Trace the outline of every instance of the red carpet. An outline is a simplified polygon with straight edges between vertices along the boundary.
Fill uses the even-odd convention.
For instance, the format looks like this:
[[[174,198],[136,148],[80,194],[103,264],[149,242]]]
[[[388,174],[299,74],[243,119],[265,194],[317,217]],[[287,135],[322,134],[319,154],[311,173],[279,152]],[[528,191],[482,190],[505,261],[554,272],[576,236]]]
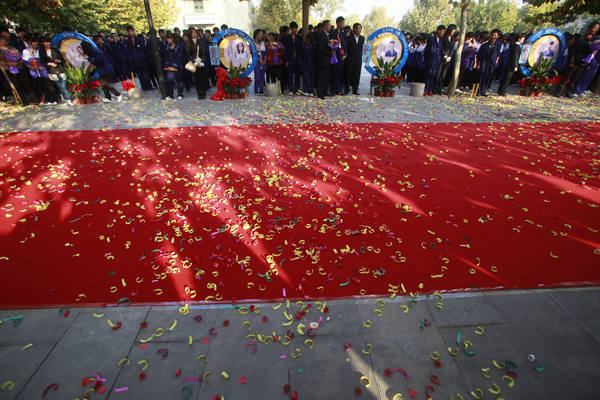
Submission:
[[[2,269],[1,307],[7,308],[82,304],[148,303],[181,301],[322,298],[391,294],[390,290],[424,292],[502,288],[524,288],[600,284],[600,124],[375,124],[221,127],[103,131],[17,133],[0,135],[0,265]]]

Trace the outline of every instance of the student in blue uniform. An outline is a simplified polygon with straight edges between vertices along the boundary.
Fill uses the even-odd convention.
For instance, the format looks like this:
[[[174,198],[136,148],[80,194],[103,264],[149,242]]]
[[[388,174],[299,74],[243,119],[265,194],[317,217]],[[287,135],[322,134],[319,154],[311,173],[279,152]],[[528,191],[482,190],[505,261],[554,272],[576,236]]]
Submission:
[[[165,51],[165,56],[163,62],[163,67],[166,75],[167,93],[166,100],[172,100],[174,96],[174,87],[177,86],[178,95],[178,99],[183,99],[184,91],[184,67],[188,59],[184,44],[179,42],[174,34],[170,33],[167,36],[167,45]]]
[[[81,47],[89,62],[94,65],[97,72],[100,78],[100,82],[104,95],[104,102],[111,102],[112,98],[111,94],[115,94],[117,102],[120,102],[122,98],[120,92],[115,89],[112,85],[114,71],[112,66],[107,57],[103,53],[103,52],[93,47],[89,42],[83,41],[81,43]]]
[[[121,32],[118,36],[118,41],[115,43],[113,53],[115,59],[115,63],[119,65],[118,71],[120,74],[120,78],[124,80],[127,79],[131,79],[131,74],[132,70],[129,64],[129,59],[127,49],[126,35]]]
[[[509,34],[508,37],[509,46],[508,51],[508,55],[504,64],[504,69],[497,93],[501,96],[505,96],[508,85],[510,85],[514,75],[518,70],[518,63],[521,53],[521,45],[524,40],[524,35],[513,34]]]
[[[107,60],[113,68],[113,79],[115,79],[116,75],[114,66],[115,64],[114,58],[113,56],[112,49],[101,35],[96,35],[94,38],[94,42],[99,49],[100,49]]]
[[[304,45],[302,36],[298,35],[298,24],[295,22],[290,22],[290,34],[284,37],[284,60],[287,71],[287,77],[288,89],[294,96],[300,88],[301,72],[300,64],[302,59],[303,47]]]
[[[311,96],[314,92],[315,87],[316,69],[315,51],[316,39],[317,37],[315,32],[308,33],[308,35],[304,45],[304,49],[302,59],[303,85],[303,90],[304,94]]]
[[[135,73],[140,81],[143,90],[148,91],[152,89],[148,68],[148,63],[146,53],[146,47],[143,38],[135,35],[135,31],[132,26],[128,26],[127,31],[129,36],[126,42],[127,46],[129,65]]]
[[[441,60],[442,38],[446,30],[445,25],[439,25],[436,30],[436,33],[430,36],[427,42],[424,53],[425,65],[425,95],[432,95],[436,89],[438,75],[441,64]]]
[[[485,43],[482,44],[478,54],[478,60],[481,74],[478,95],[487,96],[487,93],[491,85],[493,73],[497,66],[499,61],[501,46],[499,39],[500,35],[500,31],[498,29],[494,29],[491,33],[491,37],[486,33],[481,34]]]
[[[331,65],[330,84],[331,95],[343,95],[344,64],[347,53],[347,47],[346,36],[344,32],[345,19],[340,15],[336,20],[336,29],[331,31],[329,35],[329,39],[339,41],[341,45],[336,51],[337,63]]]

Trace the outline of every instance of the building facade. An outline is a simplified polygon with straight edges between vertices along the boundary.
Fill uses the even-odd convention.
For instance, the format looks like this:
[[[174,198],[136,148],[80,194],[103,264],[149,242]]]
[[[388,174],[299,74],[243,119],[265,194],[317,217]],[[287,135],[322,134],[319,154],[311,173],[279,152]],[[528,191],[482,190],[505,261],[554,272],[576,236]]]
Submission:
[[[219,27],[223,24],[227,24],[231,28],[236,28],[248,32],[251,24],[250,17],[250,8],[249,1],[243,0],[177,0],[178,5],[180,12],[177,23],[179,28],[183,29],[192,26],[198,28],[209,29],[215,26]]]

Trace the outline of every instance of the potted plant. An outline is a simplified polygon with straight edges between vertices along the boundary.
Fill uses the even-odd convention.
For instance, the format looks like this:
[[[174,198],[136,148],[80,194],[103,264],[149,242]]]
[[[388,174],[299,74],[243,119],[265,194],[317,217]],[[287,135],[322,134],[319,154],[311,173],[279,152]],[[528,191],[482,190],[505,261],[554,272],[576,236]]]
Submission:
[[[242,78],[240,77],[245,67],[236,67],[232,66],[227,72],[227,76],[223,84],[223,89],[226,95],[225,98],[234,99],[239,99],[247,97],[247,89],[252,81],[251,77]]]
[[[402,78],[399,73],[394,71],[401,59],[396,59],[390,62],[385,62],[382,58],[378,58],[378,65],[375,66],[376,76],[372,78],[371,83],[374,88],[374,94],[378,97],[394,97],[395,93],[395,88],[400,85]]]
[[[67,65],[63,68],[67,77],[67,82],[69,90],[73,95],[77,103],[82,104],[89,104],[93,102],[98,102],[98,90],[101,86],[98,80],[91,81],[91,75],[95,69],[93,65],[87,66],[83,65],[79,68]]]

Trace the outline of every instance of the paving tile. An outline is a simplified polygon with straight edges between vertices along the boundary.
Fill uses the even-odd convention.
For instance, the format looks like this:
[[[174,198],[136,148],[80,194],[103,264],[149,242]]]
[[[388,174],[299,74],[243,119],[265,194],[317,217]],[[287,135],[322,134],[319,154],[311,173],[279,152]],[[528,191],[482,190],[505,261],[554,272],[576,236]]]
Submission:
[[[432,298],[427,301],[428,306],[436,326],[440,327],[451,326],[474,325],[502,323],[503,319],[494,306],[492,306],[485,296],[481,294],[475,294],[468,297],[449,297],[443,298],[443,308],[441,312],[436,308],[436,304],[440,300],[436,298]]]
[[[573,321],[572,316],[567,312],[547,293],[531,293],[533,294],[511,295],[506,296],[500,295],[486,295],[487,301],[497,309],[502,318],[502,321],[535,321],[562,320]]]
[[[380,399],[381,395],[378,380],[371,366],[370,356],[362,354],[361,349],[365,348],[365,342],[360,334],[349,334],[342,337],[327,335],[316,338],[313,350],[303,352],[302,356],[290,362],[290,384],[292,389],[298,392],[299,398],[314,399],[345,399],[356,398],[354,393],[355,387],[360,387],[362,391],[361,399]],[[360,382],[363,375],[369,378],[369,387],[365,387],[366,381]],[[343,350],[346,342],[352,346],[348,351]]]
[[[474,345],[475,355],[470,357],[461,353],[455,358],[469,386],[469,390],[479,387],[486,391],[493,382],[501,387],[503,397],[514,399],[532,399],[555,398],[562,393],[570,399],[597,399],[597,394],[600,390],[600,370],[591,366],[600,366],[600,348],[596,339],[578,324],[547,320],[540,322],[521,321],[517,323],[499,325],[483,326],[485,333],[482,337],[475,334],[472,327],[463,327],[462,338],[471,340]],[[506,381],[502,381],[503,372],[493,367],[492,360],[511,360],[517,364],[516,370],[518,377],[513,388],[509,388]],[[459,328],[441,328],[440,330],[448,346],[455,346],[456,336]],[[545,364],[545,371],[537,372],[534,365],[527,360],[528,354],[535,354],[538,361]],[[491,368],[492,379],[485,379],[481,373],[481,368]]]
[[[246,337],[249,332],[246,326],[241,326],[242,319],[247,318],[260,317],[261,321],[254,321],[252,333],[269,332],[274,326],[262,322],[263,313],[268,313],[266,306],[260,314],[242,316],[233,310],[217,310],[217,321],[229,320],[231,324],[226,327],[221,325],[218,335],[213,337],[208,348],[208,361],[206,368],[211,371],[208,382],[204,382],[200,389],[198,398],[209,399],[215,394],[234,399],[272,399],[281,397],[283,385],[288,384],[288,372],[289,352],[292,346],[284,346],[279,342],[257,343],[255,352],[251,352],[251,347],[246,347],[249,341]],[[222,372],[226,373],[228,377],[223,376]],[[245,384],[239,380],[244,379]]]
[[[185,393],[190,392],[193,399],[197,398],[202,382],[199,376],[203,374],[206,369],[205,362],[197,360],[197,356],[202,352],[199,345],[194,344],[190,345],[178,342],[171,343],[147,343],[146,346],[137,344],[132,348],[129,355],[130,365],[122,367],[116,381],[113,380],[108,398],[112,400],[127,399],[157,399],[182,398]],[[128,390],[123,392],[115,392],[114,389],[128,387]],[[147,376],[144,380],[139,379],[142,372]],[[141,361],[147,361],[147,368],[143,370],[146,363],[137,364]],[[180,375],[176,376],[176,369],[181,369]],[[183,379],[193,379],[197,381],[187,382]],[[184,386],[189,388],[184,390]]]
[[[130,308],[113,308],[105,310],[103,318],[96,318],[92,314],[81,311],[74,322],[36,373],[18,399],[23,400],[38,398],[49,385],[56,383],[60,388],[56,391],[51,391],[45,396],[45,400],[74,398],[82,396],[83,391],[81,384],[83,378],[91,376],[96,373],[107,379],[107,385],[113,383],[119,369],[117,365],[118,361],[127,356],[139,329],[139,323],[149,311],[149,307],[132,307]],[[107,322],[109,318],[114,323],[121,322],[121,328],[113,331]]]
[[[79,309],[70,309],[67,318],[60,314],[58,309],[32,309],[28,310],[13,310],[15,311],[3,310],[0,311],[0,319],[23,315],[20,325],[14,326],[13,321],[3,322],[0,326],[0,346],[17,345],[24,345],[29,343],[40,344],[53,344],[57,343],[72,323],[79,313]]]
[[[13,381],[15,385],[14,389],[0,391],[0,400],[4,400],[15,399],[18,393],[22,391],[34,373],[53,348],[53,344],[37,344],[23,351],[23,346],[0,346],[0,386],[8,381]]]
[[[599,318],[600,314],[600,289],[594,289],[559,291],[553,291],[548,294],[558,302],[578,320],[594,320]]]

